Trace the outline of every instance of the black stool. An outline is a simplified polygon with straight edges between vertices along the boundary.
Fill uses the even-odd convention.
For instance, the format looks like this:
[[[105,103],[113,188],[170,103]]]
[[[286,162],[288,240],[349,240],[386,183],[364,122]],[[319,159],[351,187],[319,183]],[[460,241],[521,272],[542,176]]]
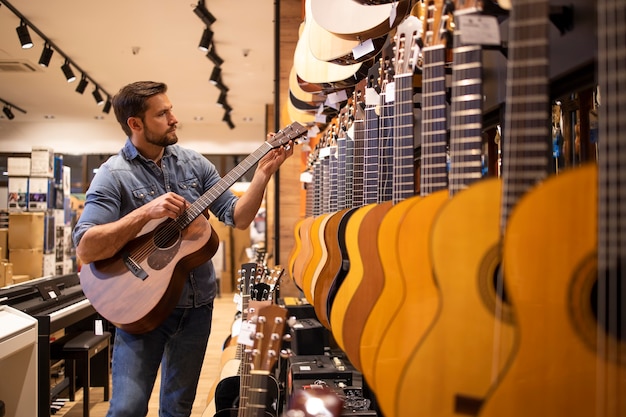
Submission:
[[[70,401],[75,401],[76,382],[77,372],[83,386],[83,417],[89,417],[89,390],[90,386],[104,386],[104,400],[109,401],[110,350],[110,332],[105,332],[101,335],[97,335],[92,331],[84,331],[71,339],[63,345],[62,355],[66,363],[66,375],[69,375],[69,397]],[[92,366],[92,357],[94,374],[91,373]]]

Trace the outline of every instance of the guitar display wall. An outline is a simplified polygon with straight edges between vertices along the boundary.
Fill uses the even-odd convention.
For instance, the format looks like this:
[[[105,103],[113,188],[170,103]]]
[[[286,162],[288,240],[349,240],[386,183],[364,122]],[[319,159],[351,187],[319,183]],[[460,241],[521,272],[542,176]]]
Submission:
[[[625,128],[617,115],[626,109],[623,88],[625,33],[618,21],[626,5],[616,0],[562,4],[546,0],[478,1],[424,0],[398,4],[397,15],[386,16],[391,28],[375,59],[356,62],[352,78],[317,61],[324,70],[311,75],[294,62],[298,82],[289,86],[328,100],[324,104],[302,109],[310,126],[310,149],[303,160],[304,216],[294,229],[295,244],[286,270],[315,311],[317,317],[374,391],[384,416],[529,415],[554,414],[612,416],[626,413],[626,352],[624,341],[626,322],[621,266],[626,256],[619,204],[603,182],[597,191],[596,170],[608,181],[622,177],[625,154],[616,139]],[[340,16],[349,23],[338,29],[317,15],[323,2],[330,16],[333,6],[320,0],[308,0],[300,43],[313,42],[310,27],[317,25],[343,40],[356,38],[347,32],[362,11],[364,23],[374,8],[390,2],[340,1],[335,10],[356,12]],[[602,258],[605,266],[595,265],[609,239],[616,246]],[[408,135],[411,158],[410,170],[402,163]],[[372,25],[359,41],[383,35]],[[408,179],[416,180],[409,196],[400,193]],[[559,258],[560,271],[555,270],[545,252]],[[571,367],[552,368],[551,364],[570,362]],[[333,35],[318,35],[332,44]],[[584,372],[576,373],[578,360]],[[501,40],[490,44],[496,33]]]

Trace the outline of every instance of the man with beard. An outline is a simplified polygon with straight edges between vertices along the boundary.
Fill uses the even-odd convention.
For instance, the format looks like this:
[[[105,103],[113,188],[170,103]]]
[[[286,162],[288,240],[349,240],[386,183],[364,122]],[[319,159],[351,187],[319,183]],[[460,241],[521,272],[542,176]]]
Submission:
[[[192,203],[221,179],[215,166],[200,154],[176,144],[178,140],[176,133],[177,121],[166,93],[168,87],[163,83],[144,81],[130,84],[122,88],[112,101],[116,117],[128,138],[124,147],[101,166],[87,191],[84,210],[73,232],[77,255],[84,264],[110,258],[136,237],[147,223],[154,219],[177,218]],[[216,294],[215,271],[210,260],[190,271],[177,305],[168,317],[153,330],[138,334],[116,328],[112,367],[112,395],[107,417],[145,416],[158,371],[161,365],[160,416],[190,416],[211,327],[213,300]],[[227,225],[245,230],[252,222],[262,201],[264,190],[271,176],[294,150],[282,147],[271,151],[260,160],[248,190],[239,198],[226,190],[209,208],[215,216]]]

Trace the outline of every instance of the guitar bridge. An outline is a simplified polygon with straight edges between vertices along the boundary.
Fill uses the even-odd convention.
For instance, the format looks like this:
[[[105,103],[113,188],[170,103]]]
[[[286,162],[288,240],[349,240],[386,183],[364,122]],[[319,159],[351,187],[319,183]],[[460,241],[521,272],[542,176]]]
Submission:
[[[144,269],[131,257],[127,252],[123,254],[124,265],[125,264],[127,268],[132,274],[141,279],[144,280],[149,276]]]

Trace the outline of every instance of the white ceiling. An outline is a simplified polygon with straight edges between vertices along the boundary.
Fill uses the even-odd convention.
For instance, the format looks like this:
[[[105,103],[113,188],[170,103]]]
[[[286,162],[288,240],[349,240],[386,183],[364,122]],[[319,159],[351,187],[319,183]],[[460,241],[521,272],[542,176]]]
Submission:
[[[180,124],[179,138],[181,144],[193,147],[203,153],[217,154],[250,153],[266,138],[266,106],[274,100],[274,2],[251,0],[206,0],[206,7],[217,19],[211,26],[217,54],[225,61],[221,66],[223,83],[229,87],[228,102],[233,109],[231,115],[235,128],[231,130],[222,120],[224,112],[216,103],[220,91],[208,81],[214,65],[197,47],[205,25],[194,12],[198,0],[110,0],[97,2],[78,0],[8,0],[11,4],[106,91],[113,95],[125,84],[138,80],[165,81],[169,87],[168,93]],[[48,69],[38,65],[44,42],[34,31],[29,30],[35,47],[21,50],[16,31],[20,19],[3,3],[0,7],[0,64],[19,62],[24,71],[0,71],[0,97],[27,111],[25,115],[14,109],[15,119],[9,120],[0,112],[0,152],[28,152],[33,145],[46,145],[61,153],[115,153],[123,144],[124,136],[112,112],[104,114],[92,96],[93,84],[89,84],[83,95],[75,92],[78,80],[68,85],[60,68],[63,63],[61,55],[55,51]],[[74,68],[78,78],[81,74]]]

